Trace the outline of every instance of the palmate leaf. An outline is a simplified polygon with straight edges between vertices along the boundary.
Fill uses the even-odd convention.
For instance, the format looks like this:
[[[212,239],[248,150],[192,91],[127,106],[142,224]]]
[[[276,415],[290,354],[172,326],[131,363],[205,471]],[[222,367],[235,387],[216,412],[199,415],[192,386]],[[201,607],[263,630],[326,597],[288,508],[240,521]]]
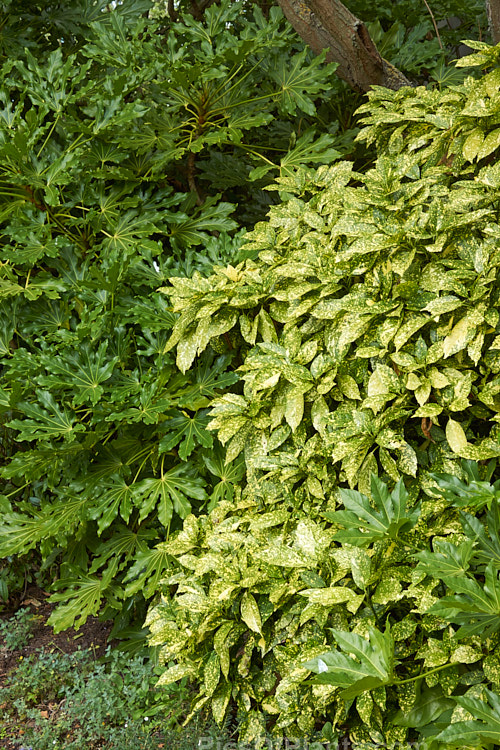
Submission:
[[[26,299],[31,301],[43,296],[50,299],[60,299],[60,292],[66,291],[66,286],[62,281],[55,279],[49,274],[42,271],[36,276],[28,281],[21,289],[22,292]]]
[[[142,590],[146,598],[153,596],[158,589],[159,582],[163,578],[169,562],[169,556],[163,544],[159,543],[154,548],[144,550],[139,552],[135,562],[126,575],[124,581],[129,582],[125,590],[125,596],[127,597],[132,595],[138,591]]]
[[[213,436],[207,432],[206,428],[210,418],[207,414],[207,410],[203,410],[192,416],[190,416],[184,412],[180,413],[168,419],[168,431],[161,439],[158,445],[158,450],[160,454],[172,450],[175,446],[179,446],[178,451],[179,457],[185,462],[198,444],[208,448],[212,447],[213,441]]]
[[[493,742],[496,747],[500,746],[500,697],[495,693],[485,688],[484,691],[487,702],[475,697],[461,696],[455,696],[456,702],[472,715],[475,719],[452,723],[434,739],[455,746],[463,747],[468,746],[483,747],[483,743]]]
[[[48,601],[53,603],[64,602],[54,609],[46,623],[53,627],[55,634],[72,626],[77,630],[84,624],[89,616],[97,614],[101,607],[101,602],[105,593],[108,600],[113,599],[113,592],[116,588],[112,583],[112,569],[108,569],[101,578],[89,574],[73,565],[66,564],[65,568],[68,574],[53,584],[55,589],[64,589],[52,595]]]
[[[73,533],[87,517],[88,498],[80,496],[66,496],[64,502],[56,502],[52,504],[46,504],[41,511],[20,513],[8,513],[2,514],[0,526],[0,557],[6,557],[16,554],[24,554],[41,542],[56,539],[60,542]],[[23,510],[27,511],[26,506]]]
[[[218,445],[215,450],[211,451],[209,455],[204,455],[203,460],[210,473],[218,477],[220,481],[216,484],[212,492],[210,502],[208,506],[208,511],[210,511],[220,502],[224,500],[231,501],[234,495],[234,489],[241,480],[245,472],[246,468],[244,460],[240,458],[227,464],[225,462],[225,453]]]
[[[43,538],[44,532],[44,518],[41,513],[29,516],[5,511],[2,515],[2,520],[0,527],[1,540],[0,545],[0,557],[5,558],[12,555],[19,554],[24,554],[34,547]]]
[[[349,700],[366,691],[386,685],[391,681],[395,664],[394,659],[394,641],[388,629],[383,633],[373,628],[369,628],[369,638],[366,639],[359,635],[330,628],[335,640],[342,651],[331,651],[315,658],[300,666],[316,673],[318,677],[313,679],[313,683],[336,685],[342,688],[342,696],[345,700]]]
[[[114,222],[110,222],[106,230],[102,230],[106,238],[102,244],[107,250],[128,254],[133,252],[141,238],[146,238],[159,231],[159,228],[151,221],[150,217],[139,214],[134,210],[129,210],[125,215],[121,216]]]
[[[192,477],[189,473],[189,465],[180,464],[163,473],[160,477],[144,479],[137,483],[134,493],[135,503],[139,508],[140,512],[139,519],[143,519],[157,507],[158,519],[163,526],[169,527],[174,510],[183,520],[191,511],[190,499],[201,501],[207,499],[203,480],[198,477]]]
[[[485,506],[491,507],[494,500],[500,501],[500,479],[493,483],[480,480],[477,462],[471,461],[463,461],[462,466],[466,473],[468,481],[462,481],[458,476],[447,474],[431,474],[432,478],[436,481],[439,488],[429,490],[430,494],[437,496],[443,496],[451,502],[455,507],[471,507],[479,510]]]
[[[149,425],[157,424],[160,420],[161,415],[165,413],[172,404],[169,395],[166,391],[162,391],[156,383],[154,384],[145,384],[140,392],[139,396],[136,400],[139,404],[136,406],[128,406],[119,411],[114,411],[106,417],[106,421],[143,422]]]
[[[130,561],[132,557],[136,558],[138,551],[143,552],[147,550],[147,543],[157,538],[157,531],[142,524],[135,532],[123,524],[116,523],[113,529],[113,533],[110,538],[99,544],[95,551],[95,556],[89,571],[92,575],[105,566],[112,569],[112,573],[113,577]]]
[[[474,553],[474,562],[486,564],[492,562],[500,569],[500,505],[496,501],[487,512],[486,517],[487,530],[482,522],[477,518],[468,514],[461,512],[461,520],[464,532],[469,538],[476,542]]]
[[[433,541],[434,552],[424,550],[414,556],[420,561],[417,568],[426,572],[429,576],[445,580],[449,577],[462,576],[466,574],[469,568],[471,559],[473,552],[473,541],[463,542],[459,545],[455,545],[451,543],[437,539]]]
[[[27,231],[25,237],[19,236],[20,232],[14,239],[18,239],[18,244],[10,247],[6,246],[3,250],[2,254],[4,259],[8,259],[17,264],[27,264],[33,266],[44,256],[57,257],[60,252],[61,246],[60,238],[41,237],[37,236],[31,231]]]
[[[6,466],[0,468],[0,475],[8,479],[24,477],[32,481],[38,479],[43,476],[49,484],[53,484],[55,476],[59,481],[59,472],[65,467],[74,466],[85,453],[84,447],[80,442],[63,443],[54,447],[46,446],[33,450],[18,451]]]
[[[340,489],[340,495],[346,510],[323,513],[324,517],[336,524],[344,526],[345,530],[338,532],[335,536],[336,540],[356,545],[364,545],[385,537],[395,539],[400,532],[407,531],[414,527],[418,520],[420,512],[419,505],[408,512],[406,507],[408,495],[402,480],[398,481],[392,493],[388,491],[387,487],[377,476],[371,474],[371,494],[373,502],[372,506],[368,497],[357,491],[344,489]]]
[[[77,352],[62,352],[56,357],[45,355],[41,356],[41,361],[49,374],[38,376],[38,383],[45,387],[54,389],[61,388],[73,391],[73,404],[77,406],[88,401],[94,406],[102,395],[104,390],[101,384],[110,378],[120,358],[107,356],[107,342],[102,342],[95,352],[91,350],[90,345],[82,345]]]
[[[326,134],[322,134],[319,138],[315,138],[315,133],[314,129],[308,129],[297,141],[295,145],[281,160],[279,165],[267,164],[257,167],[250,172],[249,179],[254,180],[260,179],[273,169],[279,169],[281,178],[288,176],[292,176],[299,167],[315,163],[331,163],[340,157],[340,152],[333,148],[334,138]],[[279,185],[273,185],[269,188],[275,190],[280,187]]]
[[[124,521],[128,522],[134,502],[134,483],[128,484],[122,476],[118,475],[113,475],[107,483],[96,485],[94,492],[95,500],[92,506],[92,497],[89,497],[89,509],[88,514],[90,519],[97,520],[98,530],[99,537],[105,529],[109,527],[119,512]]]
[[[330,164],[341,156],[341,153],[332,147],[335,139],[331,136],[323,134],[317,139],[314,138],[315,134],[315,130],[307,130],[297,141],[294,147],[281,159],[280,176],[284,176],[292,174],[298,167],[315,163],[320,164]]]
[[[20,420],[16,419],[6,424],[13,429],[19,430],[18,440],[32,441],[36,439],[45,440],[64,437],[67,442],[75,439],[78,432],[84,432],[87,428],[82,424],[75,424],[73,419],[67,411],[60,408],[50,392],[37,390],[36,394],[41,405],[35,403],[21,402],[17,404],[17,410],[22,412],[29,418]]]
[[[184,246],[199,245],[207,239],[207,233],[216,231],[220,232],[231,231],[238,228],[238,224],[228,216],[236,209],[233,204],[222,202],[217,203],[221,196],[217,195],[207,199],[198,213],[190,216],[179,213],[170,215],[169,236],[177,246]]]
[[[484,584],[467,577],[446,579],[447,586],[455,593],[443,597],[429,609],[429,613],[437,615],[450,622],[455,623],[461,626],[456,633],[457,637],[465,637],[479,634],[484,638],[500,629],[500,572],[492,562],[485,568],[485,579]]]
[[[239,380],[238,374],[227,369],[232,361],[232,354],[225,354],[215,358],[205,351],[193,371],[194,381],[179,392],[178,406],[194,410],[207,405],[207,400],[215,398],[219,391],[225,390]],[[174,379],[172,385],[173,389],[178,381]]]
[[[140,325],[143,329],[147,329],[153,332],[169,330],[175,322],[176,316],[172,313],[164,296],[157,294],[151,294],[149,297],[141,298],[134,297],[133,300],[127,299],[123,299],[123,314],[126,318],[135,323]]]
[[[307,114],[314,115],[316,110],[312,95],[316,95],[321,91],[330,87],[329,78],[338,67],[337,63],[324,64],[326,50],[306,64],[307,59],[310,55],[310,50],[306,47],[290,59],[283,55],[275,69],[270,71],[272,76],[280,88],[279,102],[283,110],[291,114],[295,113],[298,108]]]

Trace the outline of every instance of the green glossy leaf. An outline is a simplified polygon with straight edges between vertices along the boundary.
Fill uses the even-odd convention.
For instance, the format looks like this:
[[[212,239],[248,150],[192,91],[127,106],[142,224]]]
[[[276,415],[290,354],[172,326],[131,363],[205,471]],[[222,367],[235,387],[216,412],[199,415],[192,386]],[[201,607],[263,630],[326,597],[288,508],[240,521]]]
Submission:
[[[395,538],[403,531],[411,529],[417,522],[419,515],[419,507],[414,508],[411,512],[406,508],[408,495],[401,479],[390,494],[384,483],[372,474],[371,479],[371,486],[372,506],[368,497],[357,491],[340,489],[340,495],[346,510],[324,513],[326,518],[336,524],[344,526],[346,530],[336,533],[335,538],[346,542],[362,545],[384,537]]]
[[[364,692],[386,684],[391,680],[394,662],[392,637],[388,631],[384,634],[370,627],[368,640],[356,634],[331,629],[334,638],[341,650],[326,653],[307,662],[303,666],[319,675],[316,680],[323,684],[337,685],[342,688],[342,694],[346,700],[354,697]]]
[[[485,696],[487,700],[483,701],[477,698],[471,698],[459,695],[456,699],[457,703],[474,716],[474,720],[460,721],[452,724],[438,735],[436,739],[449,743],[470,743],[477,744],[482,741],[498,743],[500,739],[500,701],[498,695],[489,690],[485,689]]]
[[[248,626],[251,630],[258,633],[262,633],[262,624],[259,609],[256,601],[253,595],[247,592],[245,592],[242,598],[240,606],[241,608],[241,615],[242,619]]]
[[[455,704],[453,700],[444,696],[441,687],[438,686],[433,688],[421,691],[416,703],[411,710],[407,712],[399,711],[392,722],[397,726],[420,728],[425,727],[439,718],[442,714],[455,706]]]

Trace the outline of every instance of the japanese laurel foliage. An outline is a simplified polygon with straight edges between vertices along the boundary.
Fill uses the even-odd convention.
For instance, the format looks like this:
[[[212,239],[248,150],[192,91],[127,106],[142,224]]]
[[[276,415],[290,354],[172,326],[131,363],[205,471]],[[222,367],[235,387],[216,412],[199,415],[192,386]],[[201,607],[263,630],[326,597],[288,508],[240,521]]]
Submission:
[[[208,353],[186,375],[179,372],[165,346],[175,318],[158,289],[170,275],[208,268],[216,259],[233,260],[239,251],[241,227],[264,215],[267,203],[260,187],[277,171],[336,158],[332,135],[314,136],[315,97],[331,88],[334,68],[308,53],[276,8],[267,20],[257,7],[243,14],[241,4],[225,1],[208,9],[203,22],[181,15],[176,25],[148,19],[148,0],[129,0],[122,4],[83,0],[67,3],[1,3],[0,180],[0,558],[10,558],[38,550],[46,568],[60,563],[52,624],[57,629],[79,624],[107,604],[107,615],[123,614],[120,623],[155,591],[167,557],[156,545],[189,514],[232,495],[234,481],[242,478],[242,463],[225,464],[222,447],[206,429],[208,401],[238,378],[228,367],[233,355]],[[248,174],[258,167],[257,183]],[[244,207],[233,217],[240,200]]]
[[[330,739],[347,730],[353,742],[427,741],[431,750],[468,746],[493,749],[500,741],[500,608],[499,487],[490,483],[500,451],[500,264],[498,206],[500,194],[500,48],[469,42],[479,52],[460,63],[485,67],[486,74],[442,91],[408,87],[395,92],[377,87],[361,110],[365,125],[359,137],[377,147],[377,163],[364,174],[354,173],[348,161],[280,177],[274,187],[283,200],[245,239],[246,247],[260,254],[239,264],[215,267],[212,277],[173,278],[166,291],[178,316],[165,350],[176,348],[178,368],[187,374],[200,353],[229,339],[241,381],[211,403],[209,427],[226,446],[228,467],[244,456],[247,473],[231,501],[221,501],[206,517],[187,516],[179,536],[160,546],[171,559],[161,598],[148,615],[152,644],[159,645],[166,667],[163,683],[189,676],[200,688],[195,710],[208,703],[220,722],[233,698],[242,715],[241,738],[248,741],[267,732],[307,735],[328,719],[322,735]]]

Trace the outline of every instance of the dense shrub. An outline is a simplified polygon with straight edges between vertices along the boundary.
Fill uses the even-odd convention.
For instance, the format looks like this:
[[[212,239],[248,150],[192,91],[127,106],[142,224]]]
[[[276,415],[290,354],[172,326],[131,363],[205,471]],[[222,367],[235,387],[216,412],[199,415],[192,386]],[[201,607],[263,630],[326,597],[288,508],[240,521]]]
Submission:
[[[108,617],[120,613],[123,625],[155,590],[167,560],[157,543],[179,527],[182,518],[232,494],[232,480],[241,478],[242,466],[225,467],[221,445],[206,430],[208,400],[237,379],[228,369],[233,355],[207,355],[192,372],[180,374],[165,346],[174,318],[164,297],[156,291],[170,275],[209,270],[214,260],[235,261],[241,242],[241,228],[264,216],[269,201],[261,186],[277,172],[336,158],[333,134],[316,135],[315,98],[337,84],[331,66],[307,51],[275,8],[267,20],[257,6],[243,13],[241,4],[226,1],[207,10],[204,22],[180,16],[177,23],[147,19],[148,1],[46,4],[34,13],[31,1],[2,5],[1,44],[3,93],[0,97],[0,393],[1,509],[0,557],[21,556],[36,547],[45,566],[60,565],[52,624],[60,630],[108,605]]]
[[[465,742],[492,748],[498,735],[500,596],[498,540],[498,487],[488,484],[500,455],[499,414],[500,331],[498,202],[500,185],[498,108],[500,103],[500,48],[469,42],[480,52],[460,64],[481,66],[490,72],[441,91],[407,87],[395,93],[377,87],[361,110],[366,125],[358,137],[377,146],[378,159],[363,175],[346,162],[280,177],[273,188],[283,200],[245,239],[245,247],[260,254],[235,266],[216,267],[211,277],[174,278],[168,292],[178,316],[166,349],[177,348],[177,365],[184,373],[207,347],[220,345],[220,325],[230,332],[241,382],[212,402],[210,426],[226,446],[228,465],[243,454],[248,472],[232,502],[222,502],[205,518],[188,517],[179,535],[161,547],[172,558],[161,601],[150,611],[151,643],[162,645],[164,660],[176,660],[161,679],[166,682],[188,675],[201,686],[198,707],[209,702],[219,722],[233,697],[244,717],[240,734],[245,741],[266,732],[309,733],[328,717],[333,735],[347,726],[352,740],[387,743],[431,736],[434,750]],[[468,491],[458,480],[467,474],[473,483]]]

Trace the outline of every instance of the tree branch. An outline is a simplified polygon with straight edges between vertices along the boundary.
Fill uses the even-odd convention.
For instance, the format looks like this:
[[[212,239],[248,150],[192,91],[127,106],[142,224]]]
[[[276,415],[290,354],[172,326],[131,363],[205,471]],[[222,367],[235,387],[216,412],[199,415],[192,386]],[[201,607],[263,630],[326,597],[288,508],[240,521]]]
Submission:
[[[487,0],[486,4],[490,31],[494,45],[500,43],[500,0]]]
[[[168,5],[167,7],[169,16],[171,21],[173,22],[177,21],[178,16],[174,6],[174,0],[168,0]]]
[[[300,0],[278,0],[283,12],[298,33],[317,55],[328,47],[327,61],[338,63],[337,74],[355,90],[366,92],[372,85],[379,85],[394,89],[410,84],[401,72],[381,57],[363,22],[357,18],[338,0],[308,0],[304,3]]]

